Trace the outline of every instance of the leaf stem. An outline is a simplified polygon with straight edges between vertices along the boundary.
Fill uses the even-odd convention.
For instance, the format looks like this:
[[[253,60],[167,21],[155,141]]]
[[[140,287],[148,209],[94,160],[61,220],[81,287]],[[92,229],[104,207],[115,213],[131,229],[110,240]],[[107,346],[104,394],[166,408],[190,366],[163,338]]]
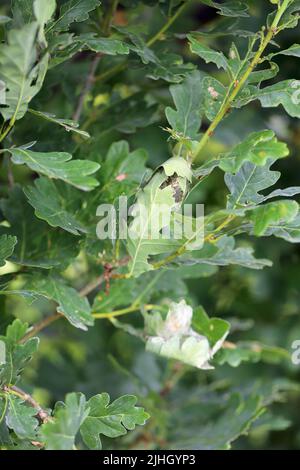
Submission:
[[[162,307],[158,305],[149,304],[143,305],[136,305],[134,304],[129,307],[122,309],[117,310],[110,312],[94,313],[92,314],[95,319],[108,319],[124,315],[138,311],[142,309],[146,310],[147,311],[155,309],[162,309]]]
[[[99,312],[92,313],[92,316],[96,319],[108,319],[134,312],[138,311],[142,309],[148,311],[154,309],[162,309],[162,307],[158,305],[150,304],[145,305],[141,304],[137,305],[134,303],[129,307],[109,312],[103,312],[97,313]],[[35,324],[31,329],[22,339],[19,343],[24,343],[51,324],[61,318],[64,318],[62,314],[56,311],[54,314],[47,317],[41,321]]]
[[[221,107],[215,118],[212,122],[200,141],[197,146],[192,157],[192,160],[196,160],[199,156],[204,147],[214,132],[217,127],[231,108],[231,105],[243,87],[252,72],[259,63],[262,55],[271,40],[278,33],[277,28],[281,18],[290,3],[290,0],[284,0],[282,4],[278,8],[277,13],[264,39],[261,43],[249,66],[242,77],[238,82],[233,84],[233,89]]]
[[[11,121],[9,121],[8,125],[4,131],[3,130],[0,136],[0,143],[4,140],[12,129],[14,125],[15,121],[13,118]]]

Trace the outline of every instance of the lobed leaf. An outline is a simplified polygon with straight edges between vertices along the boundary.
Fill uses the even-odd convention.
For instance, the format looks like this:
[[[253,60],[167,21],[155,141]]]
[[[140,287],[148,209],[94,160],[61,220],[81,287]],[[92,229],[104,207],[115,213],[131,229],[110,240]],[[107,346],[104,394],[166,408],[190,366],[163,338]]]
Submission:
[[[51,276],[43,277],[39,275],[25,275],[23,286],[17,290],[6,290],[6,294],[19,294],[27,296],[39,297],[40,296],[53,301],[58,304],[57,311],[66,317],[72,325],[83,330],[87,330],[87,327],[93,325],[94,320],[91,314],[91,309],[88,300],[84,297],[80,297],[79,293],[74,289],[65,284],[64,280]]]
[[[112,201],[121,195],[125,195],[129,196],[137,191],[145,174],[146,170],[145,164],[148,156],[146,151],[143,149],[138,149],[130,153],[129,144],[125,141],[120,141],[112,144],[109,149],[102,167],[100,176],[102,184],[100,191],[105,193],[106,200]]]
[[[285,157],[289,154],[289,151],[287,145],[278,141],[273,131],[269,130],[255,132],[251,134],[241,143],[236,146],[229,152],[220,156],[220,161],[219,166],[224,172],[235,173],[241,168],[245,161],[249,161],[258,166],[264,166],[267,162],[267,160],[272,158],[273,160]]]
[[[102,447],[100,435],[104,435],[108,437],[113,438],[127,434],[127,430],[134,430],[136,425],[144,425],[149,416],[142,408],[135,406],[137,398],[131,395],[125,395],[110,403],[110,397],[106,392],[93,397],[88,401],[86,406],[88,411],[88,415],[81,426],[80,430],[83,440],[89,449],[100,450]]]
[[[201,126],[201,121],[203,94],[202,75],[199,71],[191,72],[180,85],[174,85],[170,87],[170,90],[176,109],[175,111],[173,108],[167,107],[165,111],[167,119],[173,130],[182,136],[190,139],[195,140],[199,137],[199,130]]]
[[[293,221],[297,215],[299,210],[299,205],[294,201],[278,201],[264,204],[256,208],[251,212],[250,219],[254,225],[254,233],[256,236],[260,236],[264,234],[268,228],[274,224],[289,223]]]
[[[201,0],[202,2],[203,3],[211,7],[218,9],[218,14],[231,17],[245,17],[249,16],[247,12],[248,12],[248,6],[245,2],[232,0],[234,1],[229,1],[222,3],[221,4],[215,1],[211,0]]]
[[[32,338],[23,343],[20,342],[23,338],[28,328],[28,324],[23,323],[18,319],[6,328],[6,336],[0,336],[1,341],[5,342],[5,355],[6,359],[5,363],[0,365],[0,382],[1,386],[10,385],[14,385],[19,379],[19,377],[25,366],[31,359],[33,355],[37,350],[39,342],[38,338]]]
[[[66,207],[66,201],[61,193],[60,194],[54,183],[48,179],[43,177],[36,180],[34,186],[29,186],[24,189],[24,192],[29,202],[35,210],[35,215],[39,218],[46,221],[46,222],[53,227],[60,227],[68,232],[77,236],[88,231],[81,223],[76,220],[75,216],[68,211]]]
[[[36,409],[31,406],[26,405],[23,400],[14,396],[10,396],[8,408],[6,416],[6,423],[9,428],[13,430],[19,439],[28,439],[32,440],[36,439],[37,428],[39,423],[35,416],[37,412]]]
[[[40,436],[45,445],[46,450],[74,450],[75,439],[80,427],[88,415],[89,410],[86,406],[86,399],[83,394],[74,392],[67,395],[65,403],[57,403],[53,414],[53,418],[42,425],[40,431]]]
[[[46,33],[52,32],[56,32],[67,31],[72,23],[86,21],[89,17],[89,13],[102,4],[99,0],[69,0],[62,5],[60,9],[58,19],[52,22],[47,29]]]
[[[6,260],[11,256],[14,250],[14,248],[17,243],[17,238],[13,236],[7,235],[3,235],[1,236],[0,237],[0,267],[4,265],[5,265]]]
[[[12,156],[13,163],[20,165],[25,164],[32,170],[55,179],[60,179],[84,191],[89,191],[95,188],[99,184],[97,180],[89,175],[96,172],[101,167],[98,163],[86,160],[72,160],[72,155],[65,152],[50,152],[46,153],[40,152],[36,152],[22,148],[12,148],[7,150]]]
[[[266,165],[261,167],[249,162],[245,162],[238,172],[234,175],[230,174],[225,174],[225,182],[230,192],[227,205],[229,209],[238,206],[255,205],[260,203],[265,199],[259,192],[275,184],[281,176],[279,172],[270,170],[271,165],[275,162],[269,158]]]
[[[7,43],[0,44],[0,79],[6,84],[6,90],[5,105],[1,105],[0,111],[4,119],[13,121],[21,119],[25,114],[29,104],[32,99],[41,89],[47,69],[49,57],[47,53],[39,59],[36,43],[36,37],[38,29],[38,23],[34,22],[25,25],[20,29],[12,29],[8,32]]]
[[[214,63],[218,68],[222,68],[225,70],[229,67],[226,59],[223,53],[214,50],[204,44],[201,44],[197,37],[193,36],[192,34],[188,34],[187,37],[190,43],[190,48],[192,52],[200,56],[207,63]]]
[[[18,241],[11,256],[11,261],[21,265],[49,269],[54,266],[64,268],[78,255],[79,248],[72,235],[55,229],[51,229],[46,223],[36,218],[33,210],[20,187],[17,185],[10,191],[9,198],[0,200],[0,207],[7,222],[9,222],[9,228],[4,226],[0,226],[0,234],[3,234],[16,237]]]

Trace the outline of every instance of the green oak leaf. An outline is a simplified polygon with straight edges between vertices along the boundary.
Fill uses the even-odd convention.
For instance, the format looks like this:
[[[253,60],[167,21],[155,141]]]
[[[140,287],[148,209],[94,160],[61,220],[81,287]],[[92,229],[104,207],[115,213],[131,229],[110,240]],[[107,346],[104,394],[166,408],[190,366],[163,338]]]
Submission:
[[[4,235],[0,236],[0,267],[4,265],[5,265],[6,259],[10,257],[12,254],[14,250],[15,245],[17,244],[17,238],[13,236],[7,235]]]
[[[188,254],[186,254],[179,259],[185,264],[205,264],[217,266],[239,265],[251,269],[263,269],[264,267],[271,266],[273,263],[266,259],[258,259],[254,257],[253,252],[254,251],[252,247],[235,247],[235,237],[223,236],[215,243],[213,248],[204,246],[202,250],[196,251],[193,252],[193,258],[190,258]]]
[[[76,36],[71,35],[67,33],[65,33],[58,36],[51,37],[49,41],[52,53],[49,67],[52,68],[72,58],[76,54],[81,51],[92,51],[106,55],[128,55],[130,51],[129,45],[123,41],[119,39],[111,37],[99,37],[94,33],[87,33]]]
[[[256,363],[260,361],[260,355],[258,351],[255,351],[255,348],[245,347],[239,344],[235,344],[232,348],[224,349],[220,350],[217,354],[214,359],[216,364],[221,365],[227,364],[233,367],[237,367],[245,362]]]
[[[227,60],[228,67],[227,68],[232,80],[234,80],[245,72],[249,64],[248,61],[242,60],[240,54],[237,44],[233,42],[230,47]]]
[[[180,207],[192,175],[189,164],[184,158],[174,157],[164,163],[153,175],[146,185],[138,192],[135,205],[132,212],[133,219],[129,226],[128,231],[127,247],[131,260],[129,264],[129,272],[131,276],[138,276],[144,272],[151,270],[152,268],[148,261],[149,256],[166,252],[178,247],[178,240],[171,240],[162,236],[161,231],[166,225],[166,221],[170,221],[171,213]]]
[[[202,28],[198,28],[196,32],[192,32],[197,38],[197,35],[209,38],[209,39],[216,38],[222,38],[228,36],[240,37],[247,38],[255,36],[255,32],[244,29],[240,29],[238,26],[240,21],[235,17],[228,17],[226,18],[222,18],[215,22]]]
[[[127,247],[131,260],[129,264],[129,272],[131,276],[138,276],[144,272],[153,269],[148,261],[149,256],[165,252],[172,247],[170,240],[162,239],[160,233],[165,220],[169,217],[175,205],[174,195],[174,191],[170,185],[162,189],[161,188],[166,179],[165,173],[156,173],[145,187],[138,192],[136,206],[137,211],[133,213],[135,217],[129,226],[127,243]],[[153,221],[157,219],[157,212],[159,206],[162,211],[161,217],[157,224]]]
[[[22,20],[22,22],[26,23],[30,23],[31,22],[35,19],[33,7],[34,0],[13,0],[11,1],[12,7],[13,17],[19,21]]]
[[[102,447],[100,436],[101,434],[111,438],[121,436],[126,434],[128,430],[134,430],[136,425],[144,425],[149,416],[141,407],[136,407],[137,397],[130,395],[125,395],[110,403],[110,396],[106,393],[102,393],[91,398],[87,403],[88,414],[80,428],[80,432],[84,442],[91,449],[101,449]]]
[[[146,75],[150,78],[154,80],[162,79],[168,82],[175,83],[180,83],[190,71],[195,68],[193,64],[185,63],[184,62],[181,56],[170,52],[167,54],[156,54],[145,42],[141,36],[125,30],[125,35],[128,36],[132,43],[130,46],[130,50],[135,53],[142,62],[142,66]],[[123,30],[119,31],[124,34]],[[136,62],[140,66],[140,62]]]
[[[71,59],[79,52],[84,49],[82,42],[73,42],[74,36],[72,33],[61,33],[60,35],[56,35],[48,37],[49,48],[51,52],[51,58],[49,62],[49,68],[50,70]]]
[[[103,161],[100,177],[100,181],[102,182],[102,186],[98,191],[105,194],[105,198],[108,202],[113,201],[118,197],[122,195],[130,196],[137,191],[145,174],[146,168],[145,164],[147,159],[147,153],[144,149],[140,149],[130,152],[129,145],[126,141],[120,141],[112,144],[109,149],[104,162]]]
[[[289,28],[296,28],[298,24],[300,16],[299,15],[300,5],[299,0],[295,0],[291,1],[288,7],[285,11],[279,23],[280,28],[284,29]],[[268,23],[269,25],[271,20],[272,21],[274,17],[274,13],[269,15],[268,19]]]
[[[204,111],[207,118],[211,121],[213,121],[217,115],[221,107],[223,102],[226,95],[226,88],[216,79],[212,77],[205,77],[203,80],[204,104]]]
[[[203,425],[197,434],[197,444],[196,448],[200,450],[227,450],[231,448],[231,443],[241,435],[245,434],[249,431],[251,424],[259,418],[264,411],[261,400],[258,396],[251,396],[244,400],[237,394],[233,394],[226,405],[225,412],[216,419],[211,421],[205,425]]]
[[[45,448],[48,450],[74,450],[75,439],[80,427],[85,420],[89,412],[89,408],[86,407],[86,399],[84,395],[80,393],[71,393],[66,396],[65,403],[57,403],[54,410],[53,418],[42,425],[40,431],[40,437],[45,444]]]
[[[147,127],[157,119],[156,112],[157,108],[156,104],[149,103],[145,98],[144,92],[139,92],[125,99],[121,98],[114,100],[113,104],[103,109],[101,122],[97,122],[97,136],[95,140],[93,151],[95,152],[99,152],[99,146],[101,147],[102,138],[108,134],[116,131],[127,134],[135,133],[136,129]]]
[[[263,81],[272,79],[273,78],[279,73],[279,68],[277,64],[273,62],[270,62],[270,66],[268,69],[256,70],[252,72],[251,73],[248,79],[247,83],[250,84],[259,84]],[[246,93],[247,91],[247,86],[246,88]]]
[[[12,148],[7,150],[12,156],[12,162],[18,165],[26,164],[30,169],[34,171],[55,179],[60,179],[84,191],[89,191],[95,188],[99,184],[97,180],[89,175],[96,173],[95,172],[101,167],[98,163],[86,160],[72,160],[72,155],[65,152],[50,152],[46,153],[42,152],[35,152],[27,149],[19,148]]]
[[[38,117],[47,121],[58,125],[62,127],[68,132],[73,132],[80,135],[85,138],[89,138],[90,136],[87,132],[80,129],[79,128],[79,124],[75,121],[67,119],[61,118],[57,118],[55,115],[40,111],[39,111],[29,108],[29,112]]]
[[[243,104],[247,104],[251,101],[258,99],[264,108],[277,107],[280,105],[282,105],[286,112],[292,117],[300,118],[300,84],[299,80],[295,80],[286,80],[264,88],[260,89],[253,89],[248,97],[246,96]]]
[[[294,186],[296,187],[290,187],[283,189],[278,189],[273,191],[267,195],[264,195],[262,201],[262,202],[266,202],[265,201],[275,197],[292,197],[300,193],[300,187],[298,186]]]
[[[292,56],[296,57],[300,57],[300,45],[298,44],[294,44],[287,49],[282,50],[279,52],[272,54],[272,57],[279,55]]]
[[[129,45],[120,39],[116,39],[112,37],[107,38],[105,37],[98,37],[94,34],[84,34],[77,37],[74,37],[73,40],[75,42],[79,41],[82,45],[82,49],[88,49],[98,53],[101,53],[109,55],[128,55],[130,51]]]
[[[282,221],[271,223],[265,231],[264,236],[274,236],[285,240],[291,243],[300,243],[300,215],[297,215],[293,220],[288,222]]]
[[[201,125],[202,104],[203,98],[202,81],[203,77],[200,72],[194,71],[188,75],[182,83],[178,85],[171,85],[170,90],[176,109],[176,110],[168,106],[165,111],[167,119],[173,130],[180,134],[182,136],[194,140],[198,138]]]
[[[77,235],[87,232],[87,229],[82,226],[80,222],[78,222],[73,214],[69,212],[66,206],[67,202],[54,184],[54,182],[46,178],[43,177],[36,180],[34,186],[28,186],[23,190],[29,202],[35,210],[35,215],[39,218],[46,221],[50,225],[53,227],[60,227],[68,232],[72,234]]]
[[[179,55],[170,53],[165,56],[161,56],[160,58],[156,57],[156,59],[153,64],[152,61],[144,67],[146,76],[154,80],[159,80],[161,79],[171,83],[178,83],[182,82],[187,75],[195,68],[193,64],[185,63]]]
[[[36,18],[39,23],[42,27],[51,19],[55,11],[56,7],[56,0],[34,0],[33,5],[33,10]]]
[[[280,177],[280,173],[277,171],[271,171],[270,167],[274,162],[274,160],[269,159],[265,166],[258,166],[251,162],[245,162],[238,172],[234,175],[229,173],[225,174],[225,182],[230,192],[227,205],[229,209],[238,206],[245,206],[253,204],[258,204],[264,200],[264,197],[259,192],[275,184]]]
[[[223,349],[218,352],[214,359],[215,363],[221,365],[227,364],[233,367],[238,367],[241,363],[246,362],[254,363],[263,362],[267,364],[279,364],[290,360],[290,355],[288,351],[282,348],[275,346],[269,346],[256,341],[240,341],[230,348]]]
[[[222,3],[219,3],[215,1],[211,0],[202,0],[202,4],[203,3],[211,7],[218,9],[218,14],[225,16],[234,17],[245,17],[249,16],[247,12],[248,12],[248,6],[245,2],[239,1],[235,1],[235,0]]]
[[[287,156],[289,152],[287,145],[278,141],[273,131],[269,130],[261,131],[250,134],[242,143],[240,143],[229,152],[220,156],[220,162],[219,166],[223,171],[231,173],[236,173],[241,167],[245,161],[249,161],[258,166],[264,166],[269,158],[278,159]]]
[[[178,157],[172,157],[166,161],[161,165],[167,177],[171,177],[175,174],[180,177],[185,179],[191,183],[192,179],[193,174],[189,164],[187,163],[185,159]]]
[[[8,32],[7,43],[0,43],[0,80],[4,82],[6,86],[5,106],[0,107],[0,111],[4,119],[15,121],[20,119],[25,115],[29,103],[32,99],[41,89],[47,69],[49,56],[46,54],[39,59],[38,52],[35,41],[38,29],[38,23],[34,22],[25,25],[20,29],[12,29]]]
[[[28,329],[28,323],[23,323],[17,318],[12,324],[7,327],[6,334],[5,336],[0,336],[0,340],[5,343],[6,351],[6,362],[0,366],[0,385],[14,385],[19,379],[19,377],[25,366],[31,359],[33,355],[37,350],[39,342],[39,338],[31,338],[24,342],[19,342],[22,340]]]
[[[46,46],[47,42],[44,29],[45,25],[50,21],[55,12],[56,8],[56,0],[34,0],[33,7],[34,13],[39,25],[39,34],[38,36],[40,43]]]
[[[13,446],[13,442],[11,437],[11,433],[10,433],[5,421],[5,417],[7,412],[8,404],[8,398],[6,397],[1,397],[0,400],[0,418],[1,416],[0,423],[0,443],[1,449],[5,448],[6,450],[9,446]]]
[[[10,191],[9,198],[0,200],[0,207],[6,220],[9,224],[9,228],[4,226],[0,226],[0,234],[16,236],[18,241],[11,256],[11,261],[21,265],[49,269],[53,267],[59,267],[64,268],[78,255],[79,247],[75,240],[74,236],[61,230],[51,228],[47,223],[35,217],[33,209],[28,202],[21,188],[17,185]]]
[[[222,341],[227,335],[229,331],[230,327],[230,323],[222,319],[218,318],[209,318],[209,317],[202,306],[195,308],[193,313],[192,324],[193,329],[198,333],[205,336],[209,341],[212,348],[221,340]]]
[[[99,0],[69,0],[62,5],[60,9],[58,18],[50,24],[46,31],[48,33],[52,32],[56,32],[67,31],[72,23],[86,21],[89,17],[89,13],[102,4]]]
[[[214,63],[218,68],[222,68],[226,70],[228,68],[228,64],[226,59],[223,53],[214,50],[204,44],[201,44],[199,40],[192,34],[188,34],[187,37],[190,43],[190,47],[191,51],[199,56],[207,63]]]
[[[159,300],[161,296],[172,298],[174,300],[179,300],[187,294],[187,287],[183,281],[183,277],[194,277],[191,270],[180,270],[180,268],[175,270],[162,270],[153,275],[151,272],[143,274],[137,278],[112,280],[110,286],[110,294],[105,296],[105,292],[101,292],[95,297],[92,309],[95,312],[104,312],[113,311],[114,309],[124,307],[135,300],[137,298],[141,298],[142,301],[146,303],[154,299]],[[201,277],[200,269],[195,275],[195,277]]]
[[[194,169],[193,173],[195,177],[200,179],[201,177],[205,177],[210,175],[214,170],[215,169],[219,167],[220,162],[218,159],[214,159],[206,162],[195,169]]]
[[[6,423],[8,427],[14,431],[17,436],[21,439],[27,439],[34,440],[36,437],[37,429],[38,425],[38,421],[35,417],[37,410],[31,406],[26,405],[23,400],[10,394],[8,408],[6,416]]]
[[[295,201],[278,201],[264,204],[256,208],[251,212],[250,219],[253,223],[254,227],[253,231],[256,236],[260,236],[264,234],[268,228],[274,224],[284,223],[288,223],[293,221],[297,215],[299,210],[299,204]]]
[[[87,326],[93,325],[94,320],[91,314],[91,309],[88,300],[84,297],[80,297],[79,293],[74,289],[65,284],[63,280],[51,276],[29,275],[25,275],[23,278],[23,284],[21,288],[17,290],[13,290],[6,289],[5,294],[19,294],[36,298],[40,296],[57,303],[57,311],[67,318],[72,325],[83,330],[87,330]]]

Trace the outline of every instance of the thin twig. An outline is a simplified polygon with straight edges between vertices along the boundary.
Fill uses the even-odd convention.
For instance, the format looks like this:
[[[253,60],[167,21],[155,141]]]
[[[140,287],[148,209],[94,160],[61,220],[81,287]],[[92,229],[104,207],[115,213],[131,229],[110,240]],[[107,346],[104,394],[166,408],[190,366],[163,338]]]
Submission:
[[[78,104],[73,116],[73,120],[77,122],[79,121],[82,113],[83,108],[86,95],[90,92],[94,83],[95,79],[95,75],[102,55],[101,53],[97,53],[92,61],[90,69],[87,77],[82,91],[79,98]],[[102,29],[105,36],[110,36],[111,27],[114,15],[118,5],[118,0],[112,0],[107,12],[104,18],[103,23]]]
[[[84,104],[85,99],[87,94],[90,92],[94,82],[95,76],[96,71],[102,55],[103,54],[100,53],[96,54],[91,64],[90,69],[85,82],[84,86],[80,95],[76,110],[75,111],[73,115],[73,120],[77,122],[80,120]]]
[[[92,281],[80,290],[79,295],[83,297],[87,296],[88,295],[98,287],[100,287],[104,281],[104,275],[101,275]]]
[[[43,319],[39,322],[38,322],[34,325],[32,327],[27,334],[25,334],[23,338],[20,341],[20,343],[24,343],[33,337],[39,332],[54,322],[61,318],[62,318],[62,314],[56,311],[55,313]]]

